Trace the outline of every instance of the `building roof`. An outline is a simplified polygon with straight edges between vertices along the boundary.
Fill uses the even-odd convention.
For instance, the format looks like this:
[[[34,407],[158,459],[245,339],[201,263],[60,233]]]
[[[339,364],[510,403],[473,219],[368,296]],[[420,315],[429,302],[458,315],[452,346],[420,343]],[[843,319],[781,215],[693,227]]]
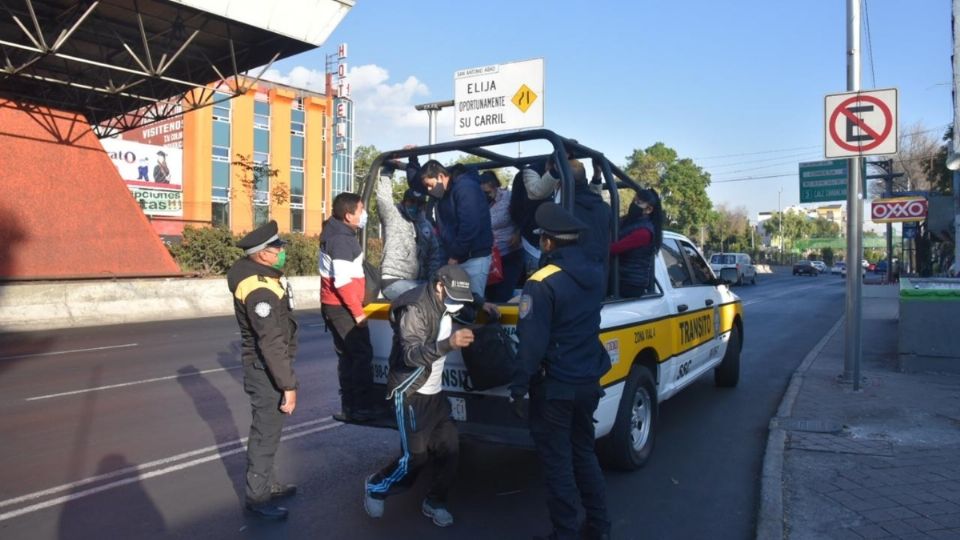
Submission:
[[[82,113],[102,136],[131,129],[178,114],[180,108],[187,110],[212,104],[215,96],[208,86],[211,81],[231,81],[235,93],[246,92],[239,75],[262,66],[263,71],[275,61],[320,46],[353,5],[353,0],[287,0],[281,3],[258,0],[104,0],[80,2],[73,0],[25,0],[0,3],[0,52],[6,57],[0,65],[0,96],[19,102]]]

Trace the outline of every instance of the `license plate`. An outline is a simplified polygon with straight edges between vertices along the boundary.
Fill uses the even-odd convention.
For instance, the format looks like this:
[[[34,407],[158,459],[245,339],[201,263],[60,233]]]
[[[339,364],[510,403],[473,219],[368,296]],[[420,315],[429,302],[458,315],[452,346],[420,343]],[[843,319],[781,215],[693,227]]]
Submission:
[[[452,418],[457,421],[467,421],[466,403],[464,398],[448,397],[451,405],[452,413]]]

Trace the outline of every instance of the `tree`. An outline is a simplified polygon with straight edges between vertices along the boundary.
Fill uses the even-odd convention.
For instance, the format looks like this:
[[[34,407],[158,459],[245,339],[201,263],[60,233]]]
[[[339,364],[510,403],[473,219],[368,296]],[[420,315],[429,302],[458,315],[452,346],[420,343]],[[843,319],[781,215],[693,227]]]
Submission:
[[[840,226],[835,222],[826,218],[818,217],[812,223],[810,236],[817,238],[837,238],[840,234]]]
[[[361,145],[356,147],[354,154],[354,186],[358,193],[362,192],[362,187],[366,179],[373,162],[380,152],[374,145]]]
[[[947,129],[942,139],[945,143],[941,145],[939,149],[931,160],[922,161],[923,169],[924,174],[931,184],[931,190],[942,194],[953,195],[953,172],[946,168],[946,163],[949,145],[952,144],[953,134],[953,128],[952,126]]]
[[[893,180],[893,192],[901,191],[922,190],[939,190],[936,184],[939,172],[946,171],[945,164],[945,153],[942,159],[938,154],[938,143],[935,136],[921,123],[917,123],[902,130],[898,146],[899,150],[894,159],[894,173],[903,173],[903,176]],[[884,182],[880,181],[872,183],[867,190],[876,197],[882,196],[884,192]]]
[[[660,195],[665,215],[665,227],[693,237],[697,235],[701,226],[707,223],[712,204],[706,192],[710,182],[710,175],[688,158],[678,159],[676,151],[659,142],[643,150],[634,150],[633,154],[627,157],[628,163],[624,168],[625,172],[641,184],[655,188]]]
[[[764,228],[767,233],[775,237],[779,238],[781,227],[780,223],[783,222],[782,229],[784,250],[792,250],[797,240],[810,237],[811,233],[814,229],[813,222],[805,215],[801,213],[792,211],[784,213],[775,212],[769,219],[764,222]],[[778,241],[776,245],[780,245]]]
[[[232,164],[237,167],[238,181],[249,198],[254,218],[254,227],[260,226],[269,219],[269,210],[265,213],[257,213],[257,206],[269,208],[271,202],[277,206],[286,205],[290,198],[289,185],[274,182],[271,180],[279,175],[279,169],[271,168],[267,162],[256,162],[248,155],[238,154]]]
[[[742,252],[751,252],[751,229],[746,208],[742,206],[732,209],[722,202],[716,209],[710,211],[707,226],[709,233],[706,244],[711,251]]]

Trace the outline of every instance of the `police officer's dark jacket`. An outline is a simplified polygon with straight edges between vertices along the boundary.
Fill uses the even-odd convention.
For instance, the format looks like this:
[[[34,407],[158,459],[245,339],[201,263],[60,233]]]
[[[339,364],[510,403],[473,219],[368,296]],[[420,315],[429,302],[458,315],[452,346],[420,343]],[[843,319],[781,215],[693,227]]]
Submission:
[[[235,312],[241,333],[241,357],[244,364],[251,364],[262,369],[267,369],[276,387],[280,390],[292,390],[297,388],[297,381],[292,365],[296,352],[296,338],[297,326],[288,302],[287,292],[281,283],[282,271],[256,262],[244,256],[229,269],[227,276],[228,286],[234,297]]]
[[[560,247],[546,255],[546,265],[530,277],[524,287],[519,311],[518,330],[519,340],[517,372],[510,386],[512,393],[523,393],[527,390],[531,376],[543,369],[547,379],[573,384],[596,383],[610,368],[610,359],[599,339],[600,311],[603,294],[602,288],[603,271],[600,265],[585,254],[579,245]]]
[[[401,392],[406,396],[413,394],[427,381],[431,374],[434,362],[453,350],[448,338],[438,341],[440,322],[446,311],[444,304],[437,296],[435,292],[436,281],[432,280],[402,294],[391,304],[389,317],[393,333],[393,342],[389,358],[388,397],[393,397],[395,392]],[[477,309],[482,308],[483,300],[474,295],[475,300],[472,306]]]

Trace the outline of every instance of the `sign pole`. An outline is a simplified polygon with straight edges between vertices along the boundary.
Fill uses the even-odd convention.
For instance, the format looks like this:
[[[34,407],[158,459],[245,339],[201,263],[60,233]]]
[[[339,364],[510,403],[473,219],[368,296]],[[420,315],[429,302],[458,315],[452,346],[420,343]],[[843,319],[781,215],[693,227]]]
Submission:
[[[861,178],[861,157],[857,156],[850,159],[848,188],[847,193],[848,218],[847,229],[847,274],[845,348],[843,381],[852,381],[854,392],[859,390],[861,347],[862,269],[861,265],[862,249],[861,233],[862,229],[862,205],[860,192]],[[847,90],[851,92],[860,92],[860,0],[847,0]]]

